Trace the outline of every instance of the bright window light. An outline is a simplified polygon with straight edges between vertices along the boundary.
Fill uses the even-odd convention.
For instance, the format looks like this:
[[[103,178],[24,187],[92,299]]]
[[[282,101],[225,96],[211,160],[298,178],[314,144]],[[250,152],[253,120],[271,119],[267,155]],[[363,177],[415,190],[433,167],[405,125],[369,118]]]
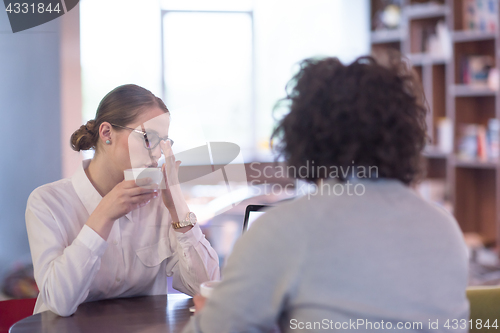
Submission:
[[[277,100],[285,96],[285,84],[297,71],[299,61],[307,57],[322,56],[335,56],[348,63],[358,56],[369,53],[369,0],[159,0],[107,0],[98,2],[87,0],[81,0],[81,47],[84,120],[93,118],[98,104],[105,94],[118,85],[132,83],[143,86],[164,99],[172,114],[171,135],[176,141],[176,149],[187,149],[206,144],[207,141],[226,141],[236,143],[241,147],[245,162],[273,160],[269,145],[269,137],[276,123],[271,111]]]
[[[190,148],[216,141],[224,141],[238,144],[244,152],[249,152],[253,147],[254,140],[252,130],[253,109],[252,100],[253,91],[252,76],[252,19],[250,13],[218,12],[166,12],[163,20],[165,79],[165,98],[172,115],[171,135],[179,144],[181,150]]]

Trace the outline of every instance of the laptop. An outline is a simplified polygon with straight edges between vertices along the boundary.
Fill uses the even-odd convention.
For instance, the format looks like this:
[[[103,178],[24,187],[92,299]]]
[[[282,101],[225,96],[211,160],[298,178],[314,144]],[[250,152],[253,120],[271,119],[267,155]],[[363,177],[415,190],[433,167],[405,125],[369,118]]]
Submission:
[[[272,206],[264,205],[248,205],[246,208],[245,212],[243,228],[243,233],[248,230],[251,225],[256,219],[264,214],[265,214],[265,209],[266,209]]]

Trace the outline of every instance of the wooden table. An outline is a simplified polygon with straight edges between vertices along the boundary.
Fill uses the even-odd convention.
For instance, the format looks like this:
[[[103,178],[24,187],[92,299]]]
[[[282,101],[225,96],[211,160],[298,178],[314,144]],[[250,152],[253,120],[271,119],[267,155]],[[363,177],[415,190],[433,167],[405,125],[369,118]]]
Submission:
[[[167,295],[148,296],[131,298],[113,299],[84,303],[79,306],[75,314],[69,317],[60,317],[50,311],[42,312],[19,321],[10,329],[11,333],[62,332],[67,333],[94,332],[125,333],[132,332],[151,333],[155,332],[170,333],[180,332],[189,320],[192,314],[189,309],[194,303],[189,296],[182,294],[171,294]]]

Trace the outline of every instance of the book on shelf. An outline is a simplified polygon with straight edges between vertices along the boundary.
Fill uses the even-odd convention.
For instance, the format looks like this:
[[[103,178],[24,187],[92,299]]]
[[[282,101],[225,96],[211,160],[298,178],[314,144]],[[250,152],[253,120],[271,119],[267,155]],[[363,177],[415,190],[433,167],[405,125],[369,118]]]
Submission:
[[[495,66],[495,68],[491,68],[488,75],[488,87],[493,90],[496,91],[497,91],[500,89],[500,85],[499,74],[498,70]]]
[[[498,159],[500,156],[500,120],[494,118],[489,120],[488,125],[488,131],[487,135],[488,139],[488,154],[490,159]]]
[[[485,126],[478,126],[477,129],[477,155],[479,160],[482,161],[487,161],[488,159],[488,150],[486,140],[486,130]]]
[[[486,32],[491,32],[496,33],[498,28],[498,0],[463,0],[463,30]]]
[[[494,65],[494,60],[492,56],[486,55],[463,55],[461,59],[460,66],[460,79],[461,83],[465,84],[474,85],[482,85],[487,86],[488,84],[490,72]]]
[[[453,150],[453,123],[449,118],[443,117],[438,120],[437,125],[437,145],[440,151],[445,154],[450,154]]]
[[[485,162],[489,160],[498,160],[500,153],[500,120],[493,118],[488,121],[488,126],[476,124],[463,124],[461,130],[461,135],[458,146],[458,157],[462,160],[477,160]]]

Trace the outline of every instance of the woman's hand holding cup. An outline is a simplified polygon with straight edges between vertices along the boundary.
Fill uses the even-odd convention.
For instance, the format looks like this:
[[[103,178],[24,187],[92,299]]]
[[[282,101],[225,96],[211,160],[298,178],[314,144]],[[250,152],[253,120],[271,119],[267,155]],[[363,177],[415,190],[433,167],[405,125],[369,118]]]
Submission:
[[[107,239],[111,230],[114,221],[125,215],[131,211],[143,206],[147,205],[150,201],[158,196],[158,185],[152,183],[150,178],[143,178],[135,180],[125,180],[119,183],[107,194],[103,198],[89,218],[86,224],[98,233],[103,239]],[[147,185],[147,188],[142,187]]]
[[[144,206],[150,202],[150,200],[158,196],[158,185],[152,183],[150,178],[141,178],[143,179],[131,180],[125,180],[116,185],[102,200],[98,207],[102,205],[106,212],[107,218],[113,221],[125,215],[131,211]]]

